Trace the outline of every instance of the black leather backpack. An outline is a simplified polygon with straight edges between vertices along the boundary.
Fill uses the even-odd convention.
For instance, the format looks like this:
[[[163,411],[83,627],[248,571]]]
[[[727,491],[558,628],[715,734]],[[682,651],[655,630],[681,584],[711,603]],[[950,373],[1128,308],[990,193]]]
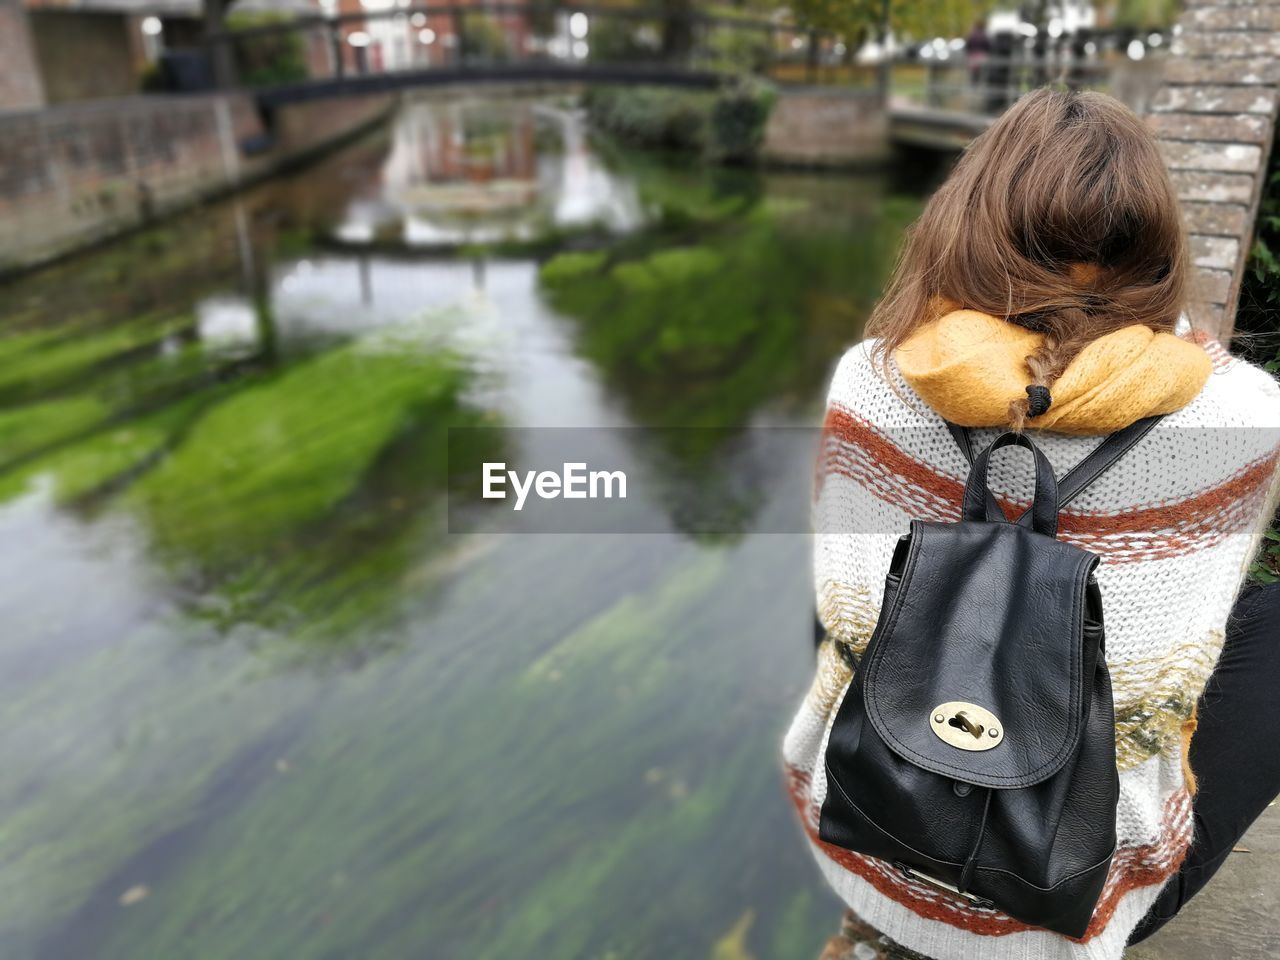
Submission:
[[[1098,556],[1056,539],[1058,510],[1124,454],[1160,419],[1153,416],[1111,435],[1057,483],[1046,457],[1025,434],[1005,433],[973,459],[966,430],[951,428],[972,463],[959,523],[913,521],[894,551],[877,626],[833,723],[825,759],[828,786],[818,831],[824,841],[888,862],[908,877],[949,892],[959,906],[974,910],[997,909],[1023,922],[1077,938],[1085,933],[1107,876],[1115,846],[1118,791],[1112,693],[1104,656],[1102,602],[1094,574]],[[990,454],[1007,445],[1025,446],[1036,458],[1034,504],[1017,522],[1008,522],[986,485]]]

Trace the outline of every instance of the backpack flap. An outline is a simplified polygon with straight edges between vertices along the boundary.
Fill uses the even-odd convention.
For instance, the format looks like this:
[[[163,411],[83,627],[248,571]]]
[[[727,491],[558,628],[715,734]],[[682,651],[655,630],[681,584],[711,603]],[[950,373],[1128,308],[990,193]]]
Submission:
[[[1022,525],[1003,522],[940,523],[913,521],[909,537],[893,562],[900,584],[882,616],[866,660],[861,686],[866,714],[880,737],[903,761],[974,786],[1007,789],[1031,786],[1056,774],[1076,750],[1088,711],[1087,683],[1092,675],[1092,663],[1084,663],[1087,586],[1098,557]]]

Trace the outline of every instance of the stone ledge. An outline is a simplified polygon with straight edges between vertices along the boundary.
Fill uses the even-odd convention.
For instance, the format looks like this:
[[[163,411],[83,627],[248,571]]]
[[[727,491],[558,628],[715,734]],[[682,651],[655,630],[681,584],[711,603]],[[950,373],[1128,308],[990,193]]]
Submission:
[[[1147,119],[1147,124],[1157,136],[1164,140],[1233,142],[1243,144],[1265,144],[1271,139],[1271,125],[1269,117],[1249,114],[1225,115],[1213,115],[1163,112],[1150,115]]]
[[[1206,7],[1189,10],[1181,20],[1185,28],[1191,28],[1208,31],[1224,31],[1247,30],[1280,31],[1280,5],[1267,6],[1243,5]]]
[[[1234,274],[1241,249],[1239,240],[1234,238],[1193,235],[1189,239],[1189,245],[1192,262],[1195,266],[1228,271]]]
[[[1221,172],[1254,173],[1260,168],[1263,158],[1263,151],[1259,145],[1172,140],[1161,139],[1157,144],[1170,170],[1191,170]]]
[[[1280,0],[1185,0],[1185,7],[1190,8],[1217,7],[1252,7],[1256,6],[1265,7],[1270,7],[1280,6]]]
[[[1182,205],[1185,223],[1191,233],[1209,236],[1220,236],[1241,237],[1252,225],[1249,208],[1242,204],[1187,202]]]
[[[1192,322],[1224,339],[1230,336],[1272,139],[1280,96],[1280,0],[1187,0],[1179,22],[1183,33],[1172,45],[1162,85],[1153,100],[1145,122],[1154,133],[1181,205],[1194,267],[1190,293]]]
[[[1154,113],[1175,112],[1236,115],[1243,114],[1271,116],[1275,111],[1277,106],[1277,90],[1265,86],[1243,87],[1230,86],[1172,87],[1167,86],[1161,88],[1152,102],[1151,109]]]
[[[1259,31],[1205,32],[1185,32],[1172,49],[1171,54],[1224,59],[1234,59],[1263,57],[1270,58],[1280,56],[1280,34]]]
[[[1176,921],[1167,925],[1149,939],[1125,951],[1123,960],[1273,960],[1280,955],[1280,884],[1276,883],[1276,866],[1280,859],[1280,804],[1274,804],[1257,819],[1207,887],[1180,910]]]
[[[1166,66],[1164,80],[1171,84],[1185,84],[1274,85],[1280,80],[1280,61],[1266,58],[1230,59],[1186,59],[1171,57]]]
[[[1190,288],[1190,300],[1218,305],[1225,304],[1229,298],[1234,275],[1229,271],[1197,267],[1193,267]]]
[[[1220,305],[1195,302],[1188,304],[1187,313],[1189,320],[1195,328],[1207,331],[1216,335],[1222,330],[1225,313],[1225,308]]]
[[[1179,200],[1220,203],[1236,203],[1251,205],[1254,201],[1256,183],[1254,177],[1246,174],[1212,174],[1191,170],[1171,171],[1171,179]]]

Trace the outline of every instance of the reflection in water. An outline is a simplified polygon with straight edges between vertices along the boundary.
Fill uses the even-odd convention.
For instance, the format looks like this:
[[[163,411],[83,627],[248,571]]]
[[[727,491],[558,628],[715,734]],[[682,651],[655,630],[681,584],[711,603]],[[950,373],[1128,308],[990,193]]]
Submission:
[[[560,178],[554,221],[558,225],[579,226],[600,222],[610,229],[619,232],[635,229],[644,221],[633,180],[616,176],[588,146],[582,115],[558,111],[550,115],[558,123],[563,142],[563,168]]]
[[[196,308],[196,334],[210,354],[227,353],[252,355],[259,346],[260,331],[257,317],[252,305],[239,298],[215,295],[199,303]]]
[[[581,113],[537,101],[519,100],[504,102],[458,101],[443,107],[420,101],[407,105],[397,123],[380,182],[354,199],[335,232],[338,238],[349,243],[396,242],[412,247],[441,247],[535,240],[551,230],[595,225],[617,233],[640,227],[643,217],[631,182],[610,172],[587,146]]]
[[[855,339],[901,228],[917,206],[879,177],[755,176],[623,156],[586,141],[572,111],[529,101],[482,109],[409,104],[391,128],[302,173],[8,286],[0,338],[0,661],[1,867],[9,894],[0,904],[0,956],[41,957],[702,957],[729,942],[760,958],[810,957],[831,926],[832,907],[798,841],[776,776],[776,738],[809,673],[807,556],[804,538],[748,535],[720,543],[681,535],[713,508],[751,523],[785,497],[773,467],[739,442],[745,425],[811,421],[838,349]],[[449,426],[494,426],[462,460],[515,457],[530,425],[640,427],[617,434],[612,465],[657,478],[656,537],[445,534]],[[539,258],[510,250],[482,266],[418,248],[537,237]],[[671,426],[722,427],[691,446]]]

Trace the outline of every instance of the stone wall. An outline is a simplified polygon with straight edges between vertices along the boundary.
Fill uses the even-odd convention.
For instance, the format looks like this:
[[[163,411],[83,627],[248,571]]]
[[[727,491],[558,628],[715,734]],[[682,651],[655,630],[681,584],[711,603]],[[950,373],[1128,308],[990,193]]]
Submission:
[[[0,112],[36,108],[45,103],[26,11],[21,0],[0,0]]]
[[[1280,80],[1280,0],[1189,0],[1180,21],[1182,32],[1167,66],[1164,85],[1154,100],[1148,122],[1156,134],[1182,204],[1191,239],[1194,281],[1191,312],[1194,323],[1226,339],[1232,332],[1239,288],[1252,237],[1275,128]]]
[[[764,161],[788,165],[836,167],[885,159],[889,150],[888,120],[878,95],[872,91],[809,88],[781,90],[768,120],[761,152]]]
[[[292,162],[326,146],[335,139],[369,124],[371,120],[386,114],[394,101],[391,95],[371,95],[362,97],[343,97],[326,100],[322,99],[291,104],[276,109],[271,126],[278,145],[272,157],[268,158],[268,163]]]
[[[209,96],[137,97],[0,115],[0,274],[35,265],[271,173],[367,125],[386,113],[392,101],[386,95],[304,103],[278,108],[267,130],[250,95]],[[243,145],[254,142],[262,148],[246,157]]]

